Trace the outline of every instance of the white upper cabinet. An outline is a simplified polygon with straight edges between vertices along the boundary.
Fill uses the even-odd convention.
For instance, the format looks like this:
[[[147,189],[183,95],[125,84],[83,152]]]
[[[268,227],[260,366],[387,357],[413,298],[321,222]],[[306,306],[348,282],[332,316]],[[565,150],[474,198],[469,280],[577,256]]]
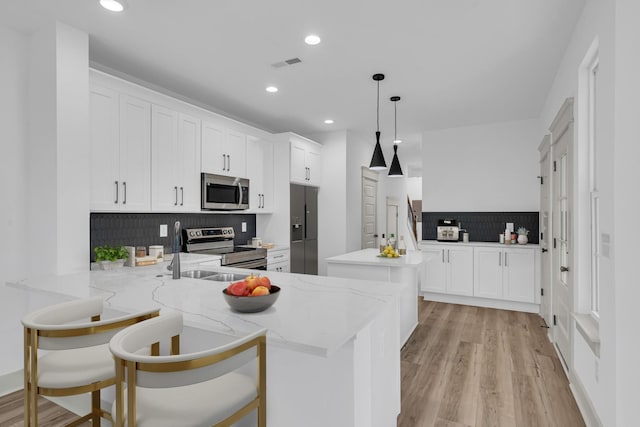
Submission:
[[[237,177],[246,177],[247,136],[243,133],[232,129],[228,129],[220,123],[212,121],[203,121],[202,126],[202,136],[201,159],[202,172]]]
[[[150,103],[127,95],[122,95],[113,90],[92,84],[90,95],[91,193],[90,208],[94,211],[149,211],[150,205]]]
[[[250,211],[257,213],[273,213],[274,199],[274,147],[272,142],[251,136],[247,136],[247,174],[250,181]]]
[[[199,165],[200,121],[188,115],[174,111],[162,106],[152,105],[152,142],[151,146],[152,160],[152,211],[195,211],[200,209],[199,196],[200,192]]]
[[[321,177],[320,176],[320,165],[321,145],[309,140],[298,137],[291,137],[291,150],[290,181],[297,184],[316,186],[320,186]]]

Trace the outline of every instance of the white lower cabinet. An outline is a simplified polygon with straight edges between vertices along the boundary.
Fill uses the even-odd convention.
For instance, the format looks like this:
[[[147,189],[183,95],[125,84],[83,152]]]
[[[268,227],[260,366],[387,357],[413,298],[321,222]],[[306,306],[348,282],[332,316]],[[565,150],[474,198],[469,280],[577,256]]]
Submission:
[[[531,303],[535,302],[535,254],[534,250],[513,248],[505,249],[499,248],[477,247],[474,251],[474,296]]]
[[[424,270],[423,279],[421,282],[421,290],[427,292],[435,292],[459,295],[473,296],[473,248],[467,247],[452,247],[448,245],[430,245],[428,246],[421,246],[424,260]]]
[[[290,272],[290,252],[289,248],[282,248],[280,249],[268,249],[267,256],[267,270],[270,271],[286,272]]]

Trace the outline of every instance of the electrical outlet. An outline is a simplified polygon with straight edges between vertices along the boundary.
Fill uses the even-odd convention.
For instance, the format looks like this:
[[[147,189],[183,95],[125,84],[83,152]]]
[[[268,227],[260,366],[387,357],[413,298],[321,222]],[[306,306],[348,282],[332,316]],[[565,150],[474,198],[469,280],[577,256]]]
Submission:
[[[247,224],[246,222],[242,222],[241,226],[242,232],[246,232],[247,230]]]
[[[160,232],[159,230],[160,237],[167,237],[168,235],[168,233],[167,224],[161,224],[160,227]]]

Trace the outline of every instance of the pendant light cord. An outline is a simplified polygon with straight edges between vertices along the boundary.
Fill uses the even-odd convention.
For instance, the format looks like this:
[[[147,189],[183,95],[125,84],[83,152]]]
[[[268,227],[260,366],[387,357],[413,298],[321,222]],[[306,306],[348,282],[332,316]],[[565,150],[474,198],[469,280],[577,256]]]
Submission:
[[[380,81],[378,79],[377,84],[377,131],[379,131],[379,85]]]
[[[394,145],[397,145],[396,140],[397,142],[397,101],[394,101]]]

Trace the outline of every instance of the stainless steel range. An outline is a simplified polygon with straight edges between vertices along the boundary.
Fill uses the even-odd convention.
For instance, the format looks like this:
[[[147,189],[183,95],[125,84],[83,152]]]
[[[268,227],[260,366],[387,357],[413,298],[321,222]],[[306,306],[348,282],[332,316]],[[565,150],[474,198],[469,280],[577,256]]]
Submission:
[[[232,227],[221,227],[217,228],[187,228],[183,229],[183,250],[189,253],[222,255],[222,266],[241,268],[266,270],[267,264],[267,250],[263,248],[240,247],[234,245],[235,234]]]

